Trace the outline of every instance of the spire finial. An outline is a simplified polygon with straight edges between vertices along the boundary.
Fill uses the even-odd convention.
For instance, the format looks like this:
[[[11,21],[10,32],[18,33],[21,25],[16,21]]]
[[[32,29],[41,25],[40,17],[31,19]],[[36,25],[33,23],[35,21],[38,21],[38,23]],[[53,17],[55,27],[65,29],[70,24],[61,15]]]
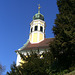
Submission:
[[[39,3],[38,6],[38,13],[40,13],[40,8],[41,8]]]

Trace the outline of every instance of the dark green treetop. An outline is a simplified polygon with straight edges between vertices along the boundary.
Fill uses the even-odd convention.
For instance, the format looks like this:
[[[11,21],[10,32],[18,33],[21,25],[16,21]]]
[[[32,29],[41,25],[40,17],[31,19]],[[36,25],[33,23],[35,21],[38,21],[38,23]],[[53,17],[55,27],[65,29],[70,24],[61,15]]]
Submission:
[[[50,46],[51,50],[53,54],[53,55],[56,59],[59,64],[58,63],[59,69],[65,69],[71,67],[69,66],[74,66],[75,60],[75,0],[57,0],[58,10],[59,10],[59,14],[57,14],[57,17],[55,21],[55,26],[53,26],[53,32],[55,36],[55,40],[54,41]]]

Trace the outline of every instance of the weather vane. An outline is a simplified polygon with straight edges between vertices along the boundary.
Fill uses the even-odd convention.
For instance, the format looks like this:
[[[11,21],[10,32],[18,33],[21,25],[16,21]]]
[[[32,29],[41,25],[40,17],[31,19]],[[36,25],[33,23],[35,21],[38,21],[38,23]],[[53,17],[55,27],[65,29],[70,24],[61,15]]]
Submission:
[[[38,13],[40,13],[40,8],[41,8],[39,3],[38,6]]]

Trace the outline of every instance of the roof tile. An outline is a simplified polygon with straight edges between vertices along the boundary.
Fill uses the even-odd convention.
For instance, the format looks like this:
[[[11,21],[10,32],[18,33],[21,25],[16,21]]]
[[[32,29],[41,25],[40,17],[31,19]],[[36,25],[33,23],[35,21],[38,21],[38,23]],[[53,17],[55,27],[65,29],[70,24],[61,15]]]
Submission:
[[[22,50],[28,50],[37,49],[41,48],[41,49],[45,48],[49,48],[49,43],[55,39],[53,38],[45,38],[44,40],[39,43],[31,44],[29,41],[28,44],[26,46],[21,49]]]

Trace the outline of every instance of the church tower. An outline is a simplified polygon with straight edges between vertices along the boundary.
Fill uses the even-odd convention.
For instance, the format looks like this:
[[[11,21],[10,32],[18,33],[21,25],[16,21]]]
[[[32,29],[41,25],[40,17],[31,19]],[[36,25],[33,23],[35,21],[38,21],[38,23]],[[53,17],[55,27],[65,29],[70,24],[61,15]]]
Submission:
[[[40,13],[40,5],[38,8],[38,13],[33,16],[33,20],[30,24],[30,32],[29,39],[30,43],[34,44],[37,43],[38,43],[44,40],[45,36],[45,29],[46,25],[44,20],[44,16]]]
[[[17,54],[17,58],[16,65],[17,66],[21,65],[19,64],[23,62],[21,58],[19,53],[21,53],[25,55],[26,57],[29,53],[29,56],[32,52],[39,54],[40,55],[44,52],[49,50],[50,49],[49,46],[50,42],[53,41],[53,38],[45,38],[45,29],[46,25],[44,20],[44,16],[40,13],[40,5],[38,8],[38,13],[33,16],[33,20],[32,21],[30,24],[30,32],[28,41],[20,48],[14,52],[18,53]],[[38,52],[39,52],[40,53],[38,53]],[[40,57],[41,59],[41,56]]]

